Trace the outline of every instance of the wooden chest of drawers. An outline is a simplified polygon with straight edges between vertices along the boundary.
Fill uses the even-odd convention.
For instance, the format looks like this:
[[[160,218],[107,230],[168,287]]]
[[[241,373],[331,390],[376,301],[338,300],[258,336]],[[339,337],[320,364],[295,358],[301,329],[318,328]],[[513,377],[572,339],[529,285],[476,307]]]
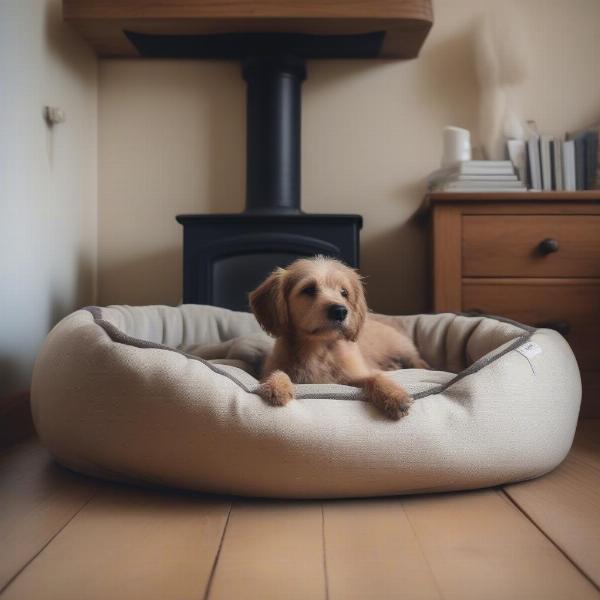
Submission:
[[[563,334],[572,346],[581,369],[584,388],[583,415],[600,417],[600,191],[571,193],[549,192],[468,194],[452,193],[436,193],[429,196],[433,214],[433,309],[437,312],[477,312],[500,315],[535,326],[554,328]]]

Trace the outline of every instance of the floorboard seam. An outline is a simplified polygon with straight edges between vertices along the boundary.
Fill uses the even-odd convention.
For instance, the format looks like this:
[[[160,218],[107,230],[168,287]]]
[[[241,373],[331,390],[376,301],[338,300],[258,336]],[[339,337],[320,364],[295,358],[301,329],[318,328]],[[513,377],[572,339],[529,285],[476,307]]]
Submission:
[[[325,596],[326,600],[329,600],[330,596],[329,589],[329,580],[327,568],[326,542],[325,527],[325,523],[324,504],[325,503],[321,502],[321,509],[322,531],[322,538],[323,560],[324,577],[325,587]]]
[[[537,523],[524,507],[521,506],[516,499],[514,499],[506,489],[502,487],[500,489],[503,494],[514,507],[531,523],[574,567],[581,575],[591,583],[594,588],[600,591],[600,587],[575,561],[545,530]]]
[[[0,590],[0,597],[8,588],[42,552],[46,549],[61,532],[71,523],[90,502],[100,494],[100,490],[96,490],[79,508],[41,547],[7,582]]]
[[[207,584],[203,600],[208,600],[211,590],[213,581],[216,571],[222,548],[225,538],[233,506],[233,502],[229,502],[229,508],[219,544],[213,563]]]
[[[429,570],[433,582],[438,594],[439,599],[442,600],[446,597],[436,577],[434,570],[424,549],[418,534],[414,525],[403,502],[401,500],[400,506],[404,514],[418,546],[422,557]]]

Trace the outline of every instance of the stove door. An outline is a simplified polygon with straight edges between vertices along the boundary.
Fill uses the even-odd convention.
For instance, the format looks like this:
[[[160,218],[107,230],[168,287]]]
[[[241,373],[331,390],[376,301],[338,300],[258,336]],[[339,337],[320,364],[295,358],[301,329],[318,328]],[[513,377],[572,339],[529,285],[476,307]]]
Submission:
[[[332,244],[312,237],[291,234],[263,233],[229,237],[200,246],[190,259],[191,265],[187,272],[188,277],[184,283],[184,303],[208,304],[239,311],[249,311],[248,294],[277,267],[284,267],[299,258],[319,255],[341,258],[340,248]]]

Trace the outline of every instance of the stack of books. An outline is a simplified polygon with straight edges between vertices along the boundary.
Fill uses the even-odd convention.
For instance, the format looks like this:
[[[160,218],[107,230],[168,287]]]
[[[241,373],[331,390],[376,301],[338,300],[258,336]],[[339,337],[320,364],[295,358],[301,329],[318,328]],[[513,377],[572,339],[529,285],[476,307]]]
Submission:
[[[524,183],[519,179],[513,164],[510,160],[500,161],[471,160],[459,162],[450,167],[437,170],[428,177],[429,191],[460,192],[523,192],[527,189]]]
[[[564,139],[548,135],[531,135],[527,142],[527,167],[529,188],[533,190],[560,190],[571,191],[591,189],[596,189],[600,183],[598,176],[599,167],[598,158],[599,128],[593,128],[569,135]]]

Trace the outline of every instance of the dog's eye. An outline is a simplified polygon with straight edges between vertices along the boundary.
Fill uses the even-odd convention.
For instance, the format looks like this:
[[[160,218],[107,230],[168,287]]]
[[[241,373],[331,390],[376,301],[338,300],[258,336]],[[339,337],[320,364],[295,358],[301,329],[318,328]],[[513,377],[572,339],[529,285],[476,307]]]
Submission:
[[[341,292],[342,297],[347,298],[349,295],[349,293],[347,289],[342,287]]]
[[[305,295],[312,297],[316,295],[317,290],[315,285],[309,285],[304,288],[301,291],[302,294]]]

